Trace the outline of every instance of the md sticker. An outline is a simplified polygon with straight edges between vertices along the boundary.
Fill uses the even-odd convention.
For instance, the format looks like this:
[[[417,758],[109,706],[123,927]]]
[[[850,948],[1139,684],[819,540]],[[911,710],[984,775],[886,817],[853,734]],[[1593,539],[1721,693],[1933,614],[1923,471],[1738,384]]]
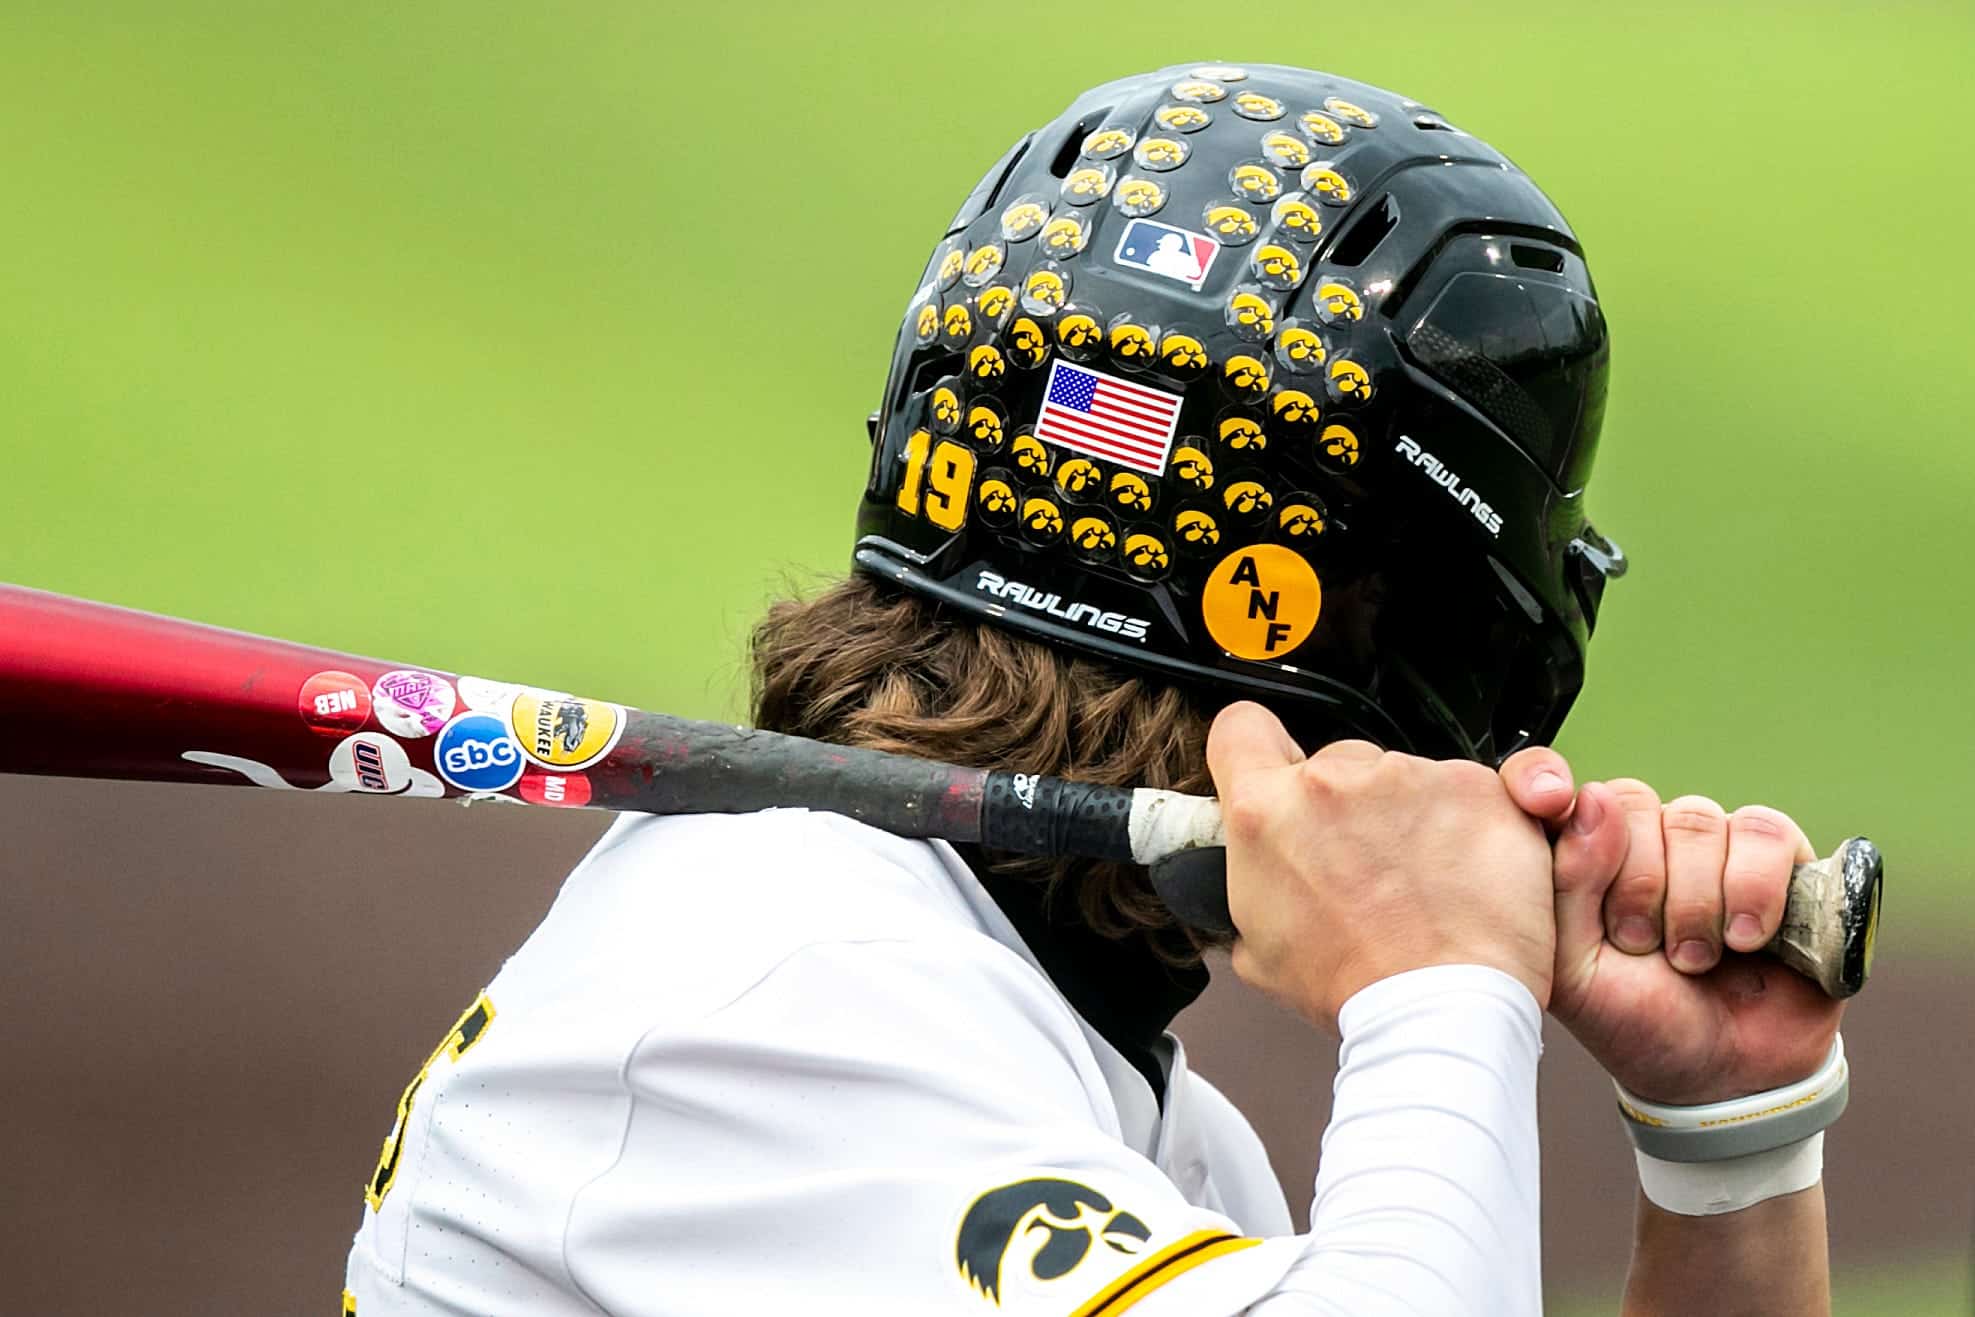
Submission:
[[[453,714],[457,702],[452,684],[436,674],[415,670],[394,670],[380,676],[372,688],[375,715],[379,724],[397,735],[409,738],[421,738],[436,733]]]
[[[532,690],[523,692],[514,700],[509,717],[513,735],[531,761],[548,770],[587,768],[602,759],[616,744],[625,723],[624,709],[613,704]]]
[[[579,808],[590,804],[592,792],[588,778],[580,772],[560,773],[549,773],[530,768],[523,775],[516,789],[519,796],[527,803],[572,808]]]
[[[1303,557],[1283,545],[1259,544],[1230,553],[1212,571],[1201,591],[1202,618],[1216,643],[1232,656],[1249,660],[1273,660],[1290,654],[1310,636],[1321,610],[1321,588],[1316,572]]]
[[[345,672],[332,670],[315,673],[304,682],[298,694],[298,712],[304,723],[314,731],[326,735],[344,735],[362,729],[372,711],[372,699],[369,688],[358,676]]]
[[[1185,284],[1197,292],[1207,277],[1222,244],[1209,236],[1146,219],[1134,219],[1127,225],[1114,252],[1113,262],[1121,266],[1142,269]]]
[[[457,715],[440,730],[434,748],[434,764],[445,781],[467,792],[497,792],[514,785],[523,772],[524,762],[520,749],[502,721],[490,714],[470,712]]]

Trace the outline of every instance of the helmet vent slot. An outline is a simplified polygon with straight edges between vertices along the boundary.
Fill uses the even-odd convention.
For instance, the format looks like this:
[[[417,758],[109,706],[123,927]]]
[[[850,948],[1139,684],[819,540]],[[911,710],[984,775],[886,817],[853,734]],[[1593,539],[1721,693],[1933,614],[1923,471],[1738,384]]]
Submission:
[[[1562,275],[1565,267],[1564,254],[1554,249],[1515,243],[1510,248],[1513,264],[1522,268],[1543,270]]]
[[[1031,132],[1020,139],[987,172],[964,201],[950,222],[947,231],[948,236],[970,225],[995,202],[1003,185],[1035,140],[1035,133]]]
[[[1363,212],[1340,236],[1326,258],[1329,264],[1347,267],[1359,267],[1399,222],[1398,206],[1389,194],[1380,198]]]
[[[1060,180],[1066,177],[1080,155],[1083,142],[1088,134],[1101,124],[1110,113],[1110,107],[1104,107],[1080,118],[1058,149],[1049,167],[1050,174]]]

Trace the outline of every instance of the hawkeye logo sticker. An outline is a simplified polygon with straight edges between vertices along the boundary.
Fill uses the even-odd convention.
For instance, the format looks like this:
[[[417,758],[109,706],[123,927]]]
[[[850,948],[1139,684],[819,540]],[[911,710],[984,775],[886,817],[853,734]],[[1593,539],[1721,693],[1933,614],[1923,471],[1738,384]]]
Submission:
[[[1141,269],[1185,284],[1196,292],[1202,287],[1221,247],[1220,242],[1209,236],[1145,219],[1135,219],[1124,230],[1113,256],[1114,264]]]
[[[618,705],[537,691],[524,691],[515,698],[509,714],[510,728],[529,760],[543,768],[577,770],[596,764],[614,748],[625,724],[625,711]]]
[[[1086,1185],[1063,1179],[1038,1178],[1021,1181],[985,1192],[968,1208],[957,1233],[955,1262],[962,1279],[982,1298],[1001,1305],[1006,1290],[1026,1277],[1042,1283],[1060,1280],[1084,1264],[1094,1250],[1135,1256],[1150,1237],[1150,1228],[1137,1216],[1115,1208],[1109,1198]]]

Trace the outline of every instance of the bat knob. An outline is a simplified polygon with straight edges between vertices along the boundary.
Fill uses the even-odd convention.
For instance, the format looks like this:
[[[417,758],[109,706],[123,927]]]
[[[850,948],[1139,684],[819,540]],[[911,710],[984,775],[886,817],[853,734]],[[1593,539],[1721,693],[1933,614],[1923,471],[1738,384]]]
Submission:
[[[1866,838],[1856,837],[1844,841],[1830,856],[1798,867],[1793,875],[1782,925],[1769,950],[1787,965],[1810,978],[1834,999],[1845,999],[1859,992],[1870,974],[1881,909],[1884,864],[1878,848]]]
[[[1210,846],[1178,851],[1149,865],[1149,877],[1155,892],[1171,913],[1186,927],[1208,934],[1226,934],[1235,932],[1228,904],[1226,886],[1226,852],[1224,847]]]
[[[1880,916],[1883,879],[1883,858],[1878,848],[1866,838],[1856,837],[1844,841],[1837,852],[1843,893],[1841,911],[1844,934],[1839,984],[1843,991],[1834,995],[1848,997],[1861,989],[1870,973]]]

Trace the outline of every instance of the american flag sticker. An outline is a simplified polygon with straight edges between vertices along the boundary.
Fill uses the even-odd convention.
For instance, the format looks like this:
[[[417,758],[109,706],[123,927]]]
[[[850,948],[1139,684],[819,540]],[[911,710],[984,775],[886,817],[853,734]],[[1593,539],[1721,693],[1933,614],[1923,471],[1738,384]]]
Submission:
[[[1043,402],[1033,432],[1038,439],[1154,475],[1163,475],[1177,426],[1182,397],[1091,370],[1058,359],[1052,366]]]

